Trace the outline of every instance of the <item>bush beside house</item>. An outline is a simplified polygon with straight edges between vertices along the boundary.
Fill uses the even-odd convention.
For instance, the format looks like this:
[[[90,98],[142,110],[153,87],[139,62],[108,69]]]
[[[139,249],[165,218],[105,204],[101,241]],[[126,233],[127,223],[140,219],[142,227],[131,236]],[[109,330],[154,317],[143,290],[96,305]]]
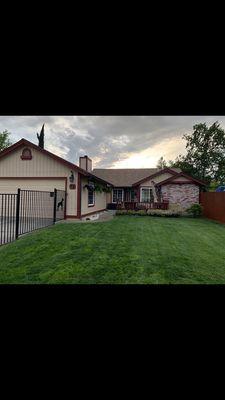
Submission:
[[[186,210],[189,215],[196,218],[196,217],[200,217],[203,213],[203,207],[199,204],[194,204]]]
[[[132,210],[117,210],[116,213],[117,216],[124,215],[142,216],[171,217],[190,216],[195,218],[198,217],[202,216],[203,212],[203,207],[199,204],[193,204],[193,205],[185,210],[181,210],[179,206],[174,205],[174,207],[173,207],[168,210],[155,209],[141,210],[136,211]]]
[[[141,210],[137,211],[129,210],[117,210],[116,215],[119,216],[123,215],[142,216],[150,216],[155,217],[153,216],[160,217],[177,217],[181,216],[181,213],[168,210]]]

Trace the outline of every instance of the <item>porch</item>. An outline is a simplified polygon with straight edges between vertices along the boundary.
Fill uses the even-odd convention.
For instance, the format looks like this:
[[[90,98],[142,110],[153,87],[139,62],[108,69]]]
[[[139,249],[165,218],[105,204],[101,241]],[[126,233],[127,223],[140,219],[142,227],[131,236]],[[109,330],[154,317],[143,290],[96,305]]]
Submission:
[[[167,210],[169,206],[169,201],[164,200],[163,202],[135,202],[137,201],[129,202],[131,201],[117,202],[116,205],[116,209],[119,210],[123,209],[130,210],[139,210],[158,209]]]
[[[167,210],[169,205],[169,201],[161,196],[161,192],[156,192],[154,187],[139,187],[137,188],[114,188],[113,190],[112,203],[108,204],[107,207],[109,209],[120,210],[124,209],[129,210],[139,210],[158,209]]]
[[[139,210],[158,209],[167,210],[169,206],[169,201],[164,200],[163,202],[146,202],[130,201],[126,201],[114,203],[108,203],[107,205],[107,209],[116,210],[133,210],[137,211]]]

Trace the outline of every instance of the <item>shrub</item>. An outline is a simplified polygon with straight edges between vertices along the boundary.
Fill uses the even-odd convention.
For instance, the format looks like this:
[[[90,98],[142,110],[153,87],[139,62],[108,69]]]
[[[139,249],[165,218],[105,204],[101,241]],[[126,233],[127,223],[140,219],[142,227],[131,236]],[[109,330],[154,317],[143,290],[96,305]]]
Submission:
[[[127,210],[117,210],[116,213],[116,215],[126,215],[127,214]]]
[[[182,214],[181,213],[168,210],[148,210],[146,213],[146,210],[140,210],[136,211],[132,210],[117,210],[116,213],[116,215],[123,215],[140,216],[144,216],[169,217],[178,217]]]
[[[137,215],[142,216],[146,216],[147,215],[146,210],[140,210],[134,213]]]
[[[133,210],[127,210],[127,214],[130,215],[136,215],[136,212]]]
[[[193,204],[193,205],[189,207],[186,211],[188,214],[196,218],[197,217],[201,216],[203,212],[203,207],[199,204]]]
[[[173,204],[169,204],[169,208],[168,210],[172,212],[178,213],[182,213],[183,211],[183,209],[181,205],[180,204],[176,204],[172,203]]]
[[[146,210],[141,210],[137,211],[133,210],[117,210],[116,213],[116,215],[124,215],[139,216],[146,216],[147,214],[146,215]]]
[[[147,215],[151,216],[155,217],[153,216],[160,217],[171,217],[175,218],[176,217],[180,217],[181,214],[178,212],[176,212],[168,210],[148,210],[147,213]]]

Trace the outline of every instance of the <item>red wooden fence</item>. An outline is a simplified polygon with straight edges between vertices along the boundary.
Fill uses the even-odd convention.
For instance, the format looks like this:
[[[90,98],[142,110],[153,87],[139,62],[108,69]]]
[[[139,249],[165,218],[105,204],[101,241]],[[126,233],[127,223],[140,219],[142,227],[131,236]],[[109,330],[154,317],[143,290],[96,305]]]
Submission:
[[[201,192],[200,195],[200,203],[202,204],[203,208],[203,213],[205,217],[221,222],[225,223],[225,192]]]

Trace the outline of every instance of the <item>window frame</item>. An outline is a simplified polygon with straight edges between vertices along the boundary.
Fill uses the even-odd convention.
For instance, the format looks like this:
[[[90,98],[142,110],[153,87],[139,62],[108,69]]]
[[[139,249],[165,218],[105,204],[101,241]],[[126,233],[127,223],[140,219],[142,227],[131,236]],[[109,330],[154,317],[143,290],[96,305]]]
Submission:
[[[148,186],[149,187],[145,186],[147,187],[141,187],[140,190],[141,188],[140,193],[140,202],[143,203],[141,202],[146,203],[150,203],[151,201],[151,197],[153,197],[153,191],[152,187]],[[149,201],[143,200],[143,190],[149,190]]]
[[[95,194],[94,190],[88,189],[88,207],[94,207],[95,205]],[[93,203],[89,203],[89,195],[90,191],[93,195]]]
[[[114,200],[114,191],[118,191],[118,190],[122,191],[122,198],[121,202],[125,201],[124,200],[124,189],[120,188],[113,188],[112,197],[112,203],[116,204],[119,200],[115,201]]]

